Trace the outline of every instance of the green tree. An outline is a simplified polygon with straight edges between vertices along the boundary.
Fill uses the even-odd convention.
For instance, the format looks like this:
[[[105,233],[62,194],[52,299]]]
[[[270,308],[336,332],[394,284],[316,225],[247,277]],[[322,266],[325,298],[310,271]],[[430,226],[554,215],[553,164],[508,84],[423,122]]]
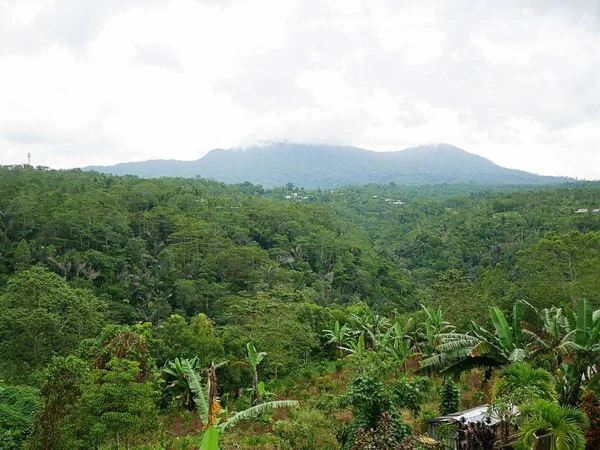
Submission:
[[[56,450],[66,448],[78,448],[82,446],[87,434],[80,426],[81,412],[81,396],[88,386],[90,381],[90,368],[85,362],[73,356],[65,357],[55,357],[44,372],[44,380],[41,392],[43,406],[37,418],[35,430],[29,441],[28,447],[32,449]]]
[[[23,270],[30,266],[31,260],[31,251],[29,246],[27,242],[23,238],[17,246],[15,250],[14,255],[15,266],[16,270]]]
[[[76,347],[82,340],[95,335],[104,323],[104,304],[91,291],[71,288],[63,279],[41,267],[34,267],[19,273],[9,280],[5,293],[0,298],[0,308],[3,312],[3,319],[0,323],[0,373],[10,380],[30,381],[34,371],[40,370],[56,355],[65,355]]]
[[[583,299],[578,302],[576,310],[567,307],[563,309],[559,308],[544,309],[538,312],[542,325],[538,326],[527,323],[523,323],[525,332],[531,339],[529,346],[533,355],[550,355],[553,359],[553,366],[558,386],[560,404],[575,406],[578,402],[584,384],[589,383],[594,375],[593,367],[600,356],[600,311],[593,311],[591,303],[588,299]]]
[[[173,360],[178,357],[183,358],[198,358],[200,366],[205,367],[209,366],[212,361],[221,360],[224,356],[223,342],[221,338],[217,336],[213,322],[204,314],[199,314],[191,318],[189,324],[181,315],[172,315],[155,330],[156,338],[160,340],[159,351],[160,361],[164,361]]]
[[[541,398],[549,400],[556,400],[557,396],[554,385],[555,383],[552,374],[541,368],[534,368],[529,364],[522,362],[519,362],[500,368],[496,374],[497,377],[491,390],[492,401],[495,402],[502,399],[507,399],[514,405],[526,404],[530,403],[537,398]]]
[[[36,414],[40,408],[40,402],[37,390],[31,387],[7,385],[0,381],[0,448],[8,450],[18,450],[22,449],[27,438],[34,428]]]
[[[123,445],[128,448],[133,443],[135,438],[155,431],[158,423],[156,404],[158,400],[158,387],[156,381],[140,379],[141,373],[139,362],[121,358],[114,357],[107,363],[103,369],[97,369],[92,372],[92,383],[83,395],[83,407],[89,423],[91,437],[98,444],[112,444],[118,448]]]

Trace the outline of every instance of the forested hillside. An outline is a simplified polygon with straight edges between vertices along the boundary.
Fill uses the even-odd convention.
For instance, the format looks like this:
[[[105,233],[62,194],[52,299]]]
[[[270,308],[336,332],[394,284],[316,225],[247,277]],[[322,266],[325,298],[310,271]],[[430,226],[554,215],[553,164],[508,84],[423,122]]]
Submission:
[[[154,160],[118,164],[113,166],[93,166],[85,169],[118,175],[135,175],[143,177],[159,177],[163,176],[186,177],[200,176],[228,183],[241,183],[247,181],[269,187],[281,186],[289,182],[305,188],[330,188],[343,185],[357,185],[394,182],[407,185],[472,182],[494,184],[552,184],[566,182],[568,178],[542,176],[498,166],[489,160],[448,144],[426,145],[399,151],[377,152],[349,146],[306,145],[283,142],[262,146],[231,150],[217,149],[211,151],[196,161]]]
[[[600,295],[600,213],[600,183],[576,183],[541,188],[463,184],[411,187],[391,183],[321,190],[300,189],[291,184],[269,190],[249,183],[230,185],[198,178],[141,179],[74,170],[58,171],[18,166],[0,168],[0,385],[0,448],[197,448],[220,435],[221,448],[304,449],[425,448],[431,443],[422,437],[429,418],[491,401],[518,404],[536,399],[502,391],[497,380],[510,379],[510,370],[543,370],[548,382],[530,395],[558,399],[547,408],[578,405],[584,396],[590,408],[597,404],[588,370],[600,354],[597,339],[600,332]],[[519,427],[533,426],[524,412]],[[553,364],[552,355],[559,355],[563,366]],[[441,377],[453,372],[457,384]]]

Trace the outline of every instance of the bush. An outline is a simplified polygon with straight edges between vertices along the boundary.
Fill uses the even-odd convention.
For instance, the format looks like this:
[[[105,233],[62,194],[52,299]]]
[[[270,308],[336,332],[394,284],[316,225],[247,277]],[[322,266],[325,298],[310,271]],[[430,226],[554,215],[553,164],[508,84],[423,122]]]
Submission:
[[[461,393],[460,389],[453,381],[446,377],[440,392],[440,400],[439,411],[440,415],[445,415],[454,413],[460,411],[461,399]]]
[[[420,450],[422,446],[409,437],[399,440],[395,430],[394,417],[388,413],[384,413],[375,429],[370,429],[358,428],[356,432],[355,442],[351,450],[404,450]]]
[[[0,448],[4,450],[14,450],[23,448],[23,444],[33,429],[37,413],[41,406],[41,404],[36,390],[30,387],[12,386],[0,383]]]
[[[338,450],[340,447],[335,437],[332,433],[333,425],[331,421],[320,411],[312,409],[301,409],[294,411],[290,411],[290,418],[286,420],[275,423],[274,427],[274,431],[280,438],[282,442],[282,449],[287,450],[303,449],[304,450]]]
[[[591,449],[600,449],[600,403],[596,395],[593,391],[586,391],[580,401],[580,407],[589,418],[590,425],[585,435],[586,441],[586,448]]]

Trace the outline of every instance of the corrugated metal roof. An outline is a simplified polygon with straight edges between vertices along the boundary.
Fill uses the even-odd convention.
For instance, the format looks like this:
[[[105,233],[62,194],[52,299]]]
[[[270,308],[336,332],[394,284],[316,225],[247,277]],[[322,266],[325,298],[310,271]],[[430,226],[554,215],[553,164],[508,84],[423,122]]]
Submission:
[[[483,421],[490,417],[490,424],[494,425],[500,422],[500,419],[491,414],[491,416],[488,412],[490,406],[486,404],[467,410],[447,415],[434,418],[429,421],[431,423],[446,423],[459,421],[463,421],[466,423],[473,423]]]

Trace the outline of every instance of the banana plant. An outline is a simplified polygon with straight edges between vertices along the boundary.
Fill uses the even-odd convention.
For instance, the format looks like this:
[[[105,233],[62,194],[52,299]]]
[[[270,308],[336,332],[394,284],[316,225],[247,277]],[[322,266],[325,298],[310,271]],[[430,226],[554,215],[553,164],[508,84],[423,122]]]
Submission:
[[[364,333],[361,333],[359,336],[357,341],[350,341],[348,347],[342,347],[342,350],[348,351],[350,355],[355,356],[361,358],[365,356],[366,352],[365,342],[364,337]]]
[[[334,344],[336,347],[338,356],[340,359],[343,355],[343,346],[348,345],[351,339],[349,328],[346,324],[341,327],[339,321],[336,321],[332,330],[323,330],[324,337],[328,338],[327,344]]]
[[[167,383],[166,390],[175,400],[178,405],[190,410],[194,409],[193,394],[190,388],[183,366],[186,365],[196,371],[200,371],[200,365],[198,357],[195,357],[191,359],[185,359],[175,358],[175,360],[167,362],[167,363],[162,369],[162,371]]]
[[[262,362],[264,358],[267,354],[266,352],[257,352],[256,348],[252,342],[248,342],[247,345],[247,357],[248,361],[252,374],[252,405],[254,406],[259,405],[262,401],[258,385],[259,385],[258,374],[258,365]]]
[[[443,372],[460,372],[475,367],[487,367],[486,377],[491,375],[491,368],[522,361],[527,357],[528,352],[524,344],[521,323],[523,315],[523,306],[522,302],[516,302],[513,307],[513,323],[511,327],[500,309],[496,307],[490,308],[490,318],[495,330],[490,331],[472,321],[472,334],[453,333],[455,332],[438,334],[439,343],[436,347],[435,354],[421,362],[421,370],[437,370]]]
[[[531,341],[528,347],[532,354],[545,354],[553,356],[555,377],[557,381],[557,388],[560,403],[566,405],[576,405],[582,389],[582,385],[587,383],[589,387],[600,380],[596,370],[596,363],[600,357],[600,310],[593,311],[591,303],[587,299],[583,299],[578,302],[576,311],[570,308],[558,308],[554,307],[538,311],[538,316],[542,325],[538,326],[523,322],[523,329]]]

